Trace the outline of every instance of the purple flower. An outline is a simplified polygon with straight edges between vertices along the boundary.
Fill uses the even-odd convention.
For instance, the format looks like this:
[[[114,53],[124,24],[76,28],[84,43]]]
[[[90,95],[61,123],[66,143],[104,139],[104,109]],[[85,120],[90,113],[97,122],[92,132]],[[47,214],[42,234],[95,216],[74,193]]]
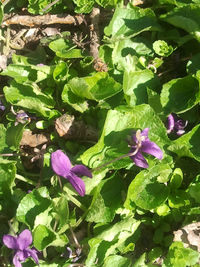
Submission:
[[[28,114],[26,113],[22,110],[21,110],[17,112],[16,117],[16,123],[15,124],[17,125],[19,123],[25,124],[28,120],[29,123],[31,120],[29,116],[30,115],[26,115]]]
[[[33,248],[29,248],[32,242],[32,236],[30,231],[26,229],[20,233],[18,237],[16,237],[9,235],[4,235],[3,238],[3,242],[8,248],[13,249],[15,250],[15,254],[13,258],[13,263],[15,266],[16,267],[22,267],[21,262],[24,262],[28,257],[32,257],[36,263],[37,264],[39,265],[37,253],[37,250]]]
[[[185,133],[184,127],[185,129],[186,125],[187,127],[188,121],[185,121],[177,116],[177,115],[173,113],[171,114],[167,117],[168,124],[167,131],[168,134],[172,132],[174,132],[178,135],[180,136],[181,135]]]
[[[5,107],[2,103],[0,99],[0,110],[4,111],[5,109]]]
[[[163,158],[163,154],[162,150],[158,147],[158,145],[153,142],[150,141],[148,137],[149,128],[145,128],[142,132],[139,130],[132,136],[132,140],[131,149],[129,153],[130,155],[131,153],[130,158],[134,161],[135,165],[136,165],[143,168],[148,168],[149,165],[148,164],[146,160],[142,154],[142,152],[152,155],[160,160]]]
[[[92,178],[92,175],[90,171],[83,165],[75,165],[73,168],[70,161],[66,154],[64,154],[61,150],[57,150],[51,154],[51,165],[54,172],[58,175],[63,177],[67,179],[78,193],[81,197],[85,195],[85,185],[81,178],[78,176],[87,176],[91,178]]]

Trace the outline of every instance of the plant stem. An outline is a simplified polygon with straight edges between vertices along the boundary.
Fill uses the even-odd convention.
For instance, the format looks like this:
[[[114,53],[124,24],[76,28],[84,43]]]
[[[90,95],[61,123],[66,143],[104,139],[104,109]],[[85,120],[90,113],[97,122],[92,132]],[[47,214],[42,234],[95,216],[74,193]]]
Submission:
[[[32,185],[35,186],[37,185],[37,183],[28,178],[26,178],[18,174],[16,174],[15,178],[16,178],[22,181]]]

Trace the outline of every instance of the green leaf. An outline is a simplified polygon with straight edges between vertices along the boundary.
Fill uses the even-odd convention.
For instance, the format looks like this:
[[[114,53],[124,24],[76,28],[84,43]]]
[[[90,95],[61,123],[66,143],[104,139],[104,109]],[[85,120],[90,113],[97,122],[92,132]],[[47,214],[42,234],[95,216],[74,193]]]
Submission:
[[[180,168],[176,168],[174,171],[172,176],[170,180],[170,186],[172,190],[175,189],[179,188],[181,185],[183,178],[183,173],[181,169]]]
[[[200,190],[200,183],[196,183],[198,182],[190,184],[189,189],[188,187],[188,192],[191,197],[194,198],[197,203],[200,204],[200,192],[199,194]]]
[[[127,142],[127,137],[132,134],[133,130],[142,129],[142,130],[147,127],[150,128],[149,135],[149,139],[154,142],[162,149],[164,145],[168,144],[170,142],[166,134],[166,129],[165,127],[159,118],[154,112],[149,105],[139,105],[134,107],[129,108],[122,106],[114,110],[109,110],[106,118],[102,134],[97,144],[90,148],[84,153],[80,156],[82,160],[85,165],[89,165],[89,167],[94,168],[117,158],[118,157],[128,153],[130,149]],[[117,161],[107,166],[107,168],[114,168],[118,169],[130,166],[132,163],[131,159],[128,157]]]
[[[118,36],[121,40],[121,38],[128,37],[126,36],[131,37],[135,36],[144,31],[155,30],[159,30],[160,28],[161,27],[157,24],[155,15],[153,11],[149,8],[143,9],[134,6],[128,5],[127,8],[119,8],[117,7],[111,20],[108,26],[106,27],[105,27],[104,31],[107,36],[111,35],[113,39],[107,41],[111,42],[118,39],[117,38]]]
[[[106,99],[116,94],[122,90],[122,88],[121,84],[117,82],[111,77],[109,75],[107,72],[98,72],[91,76],[80,78],[74,78],[69,81],[68,85],[72,92],[76,95],[82,98],[85,98],[98,101],[101,100]]]
[[[86,220],[90,222],[96,222],[96,223],[100,222],[104,223],[111,222],[114,218],[116,210],[119,208],[122,201],[121,197],[121,193],[123,189],[123,183],[122,178],[119,174],[114,174],[113,176],[108,179],[101,181],[96,189],[92,202],[87,215]]]
[[[171,10],[173,11],[171,11],[166,14],[160,16],[161,20],[163,20],[173,25],[182,29],[183,29],[189,33],[195,38],[199,41],[200,41],[200,23],[199,19],[200,13],[200,8],[199,4],[189,4],[187,5],[182,7],[178,7]]]
[[[58,199],[54,199],[55,204],[54,206],[54,210],[56,214],[56,216],[59,221],[59,228],[63,228],[61,227],[68,223],[69,217],[69,213],[68,200],[65,194],[62,194]]]
[[[1,176],[0,183],[0,200],[8,198],[11,193],[12,189],[13,185],[14,187],[14,183],[16,172],[16,162],[7,160],[5,159],[0,159],[0,178]]]
[[[75,12],[80,13],[90,13],[92,10],[93,6],[95,2],[94,0],[73,0],[73,2],[78,6],[75,8]]]
[[[50,118],[55,117],[59,113],[55,110],[49,109],[54,107],[55,102],[51,96],[47,96],[46,94],[42,93],[38,86],[36,84],[30,85],[32,84],[20,84],[16,82],[13,80],[11,83],[10,87],[6,86],[3,88],[6,99],[9,102],[13,105],[19,106],[27,109],[31,112],[38,114],[40,116],[42,116]]]
[[[82,53],[80,49],[75,49],[75,47],[71,41],[66,39],[61,38],[54,41],[53,41],[49,44],[49,48],[55,52],[58,57],[65,58],[83,58],[83,57]]]
[[[193,158],[196,160],[200,162],[200,145],[199,141],[200,137],[200,124],[197,124],[192,130],[186,134],[185,134],[179,138],[173,141],[171,145],[167,149],[175,153],[180,157],[188,157]]]
[[[9,153],[11,150],[8,144],[7,143],[7,131],[3,124],[0,124],[0,152],[3,153]]]
[[[18,151],[19,149],[20,143],[22,138],[23,132],[25,125],[26,124],[19,123],[18,125],[14,125],[14,123],[10,123],[7,130],[6,137],[6,141],[11,150]]]
[[[148,102],[147,88],[150,89],[155,89],[159,84],[159,83],[152,71],[145,69],[146,70],[132,71],[126,71],[124,72],[123,83],[123,89],[125,96],[126,102],[127,100],[128,105],[133,106]]]
[[[38,250],[42,250],[46,248],[48,246],[56,239],[56,235],[48,228],[44,225],[40,224],[42,225],[39,225],[35,228],[33,233],[34,245]]]
[[[52,204],[51,200],[49,196],[49,193],[46,187],[42,187],[38,189],[35,189],[24,197],[19,204],[16,215],[19,221],[24,223],[30,227],[33,228],[35,223],[36,217],[41,214],[42,214],[42,221],[44,221],[44,215],[47,219],[49,211],[52,209]],[[50,224],[50,221],[47,220],[47,223]],[[38,222],[40,220],[39,216],[38,218]],[[43,214],[44,212],[47,212],[43,215]]]
[[[171,266],[176,267],[180,267],[192,266],[197,263],[200,257],[200,254],[196,251],[189,248],[184,248],[183,243],[179,242],[173,242],[169,249],[169,251],[165,260],[164,261],[163,267],[171,267]]]
[[[188,193],[187,193],[183,190],[174,190],[169,196],[168,200],[170,208],[174,208],[178,209],[182,207],[188,206],[190,205],[190,201],[189,198]]]
[[[49,0],[41,0],[37,1],[33,0],[28,0],[28,11],[33,14],[43,14],[44,12],[42,11],[47,5],[51,3],[51,1]]]
[[[4,13],[3,6],[1,2],[0,7],[0,24],[1,24],[3,19]]]
[[[163,85],[162,91],[161,94],[161,104],[163,108],[165,113],[168,114],[172,112],[176,113],[181,112],[179,113],[186,111],[190,109],[197,104],[200,100],[200,95],[199,84],[198,80],[193,77],[190,75],[183,78],[174,79]]]
[[[160,164],[151,168],[152,169],[142,171],[138,174],[136,176],[129,186],[128,191],[127,197],[124,206],[129,209],[133,208],[131,203],[133,202],[139,207],[143,209],[148,210],[154,209],[159,206],[166,201],[167,198],[169,194],[169,189],[164,183],[160,183],[158,180],[163,176],[169,176],[171,172],[171,167],[170,169],[169,165],[164,165]]]
[[[186,68],[187,68],[187,72],[190,74],[195,74],[199,69],[200,71],[200,53],[193,55],[191,59],[188,62]]]
[[[89,240],[89,244],[91,249],[86,260],[85,265],[88,267],[93,267],[98,257],[98,264],[99,264],[103,263],[104,259],[110,255],[112,255],[119,251],[119,249],[125,245],[126,243],[126,246],[128,241],[127,239],[133,235],[139,226],[140,225],[140,221],[133,218],[127,218],[123,220],[118,222],[111,226],[109,226],[101,233],[97,235],[96,236],[96,237]]]
[[[9,64],[7,68],[2,72],[1,71],[1,75],[8,76],[9,76],[15,79],[16,82],[21,83],[32,81],[36,83],[37,83],[48,78],[51,72],[51,68],[48,66],[40,66],[42,67],[33,66],[30,64],[25,65],[25,66],[21,64]]]
[[[108,267],[112,266],[123,267],[131,267],[132,265],[131,261],[130,260],[130,259],[117,255],[112,255],[106,258],[102,267]]]
[[[137,38],[119,40],[115,42],[112,44],[113,48],[112,55],[112,63],[117,66],[117,69],[122,70],[127,70],[127,64],[126,57],[127,55],[136,56],[143,56],[147,57],[153,55],[153,50],[150,48],[151,46],[150,42],[144,38],[140,37],[135,37]],[[134,67],[132,64],[131,69],[132,71]],[[106,47],[105,46],[100,49],[106,49]]]
[[[59,62],[56,66],[53,73],[53,77],[56,82],[61,82],[67,80],[67,79],[69,76],[68,71],[69,73],[69,67],[66,62]]]
[[[167,57],[173,52],[173,48],[172,46],[167,44],[165,41],[161,40],[158,40],[153,43],[153,48],[156,54],[160,55],[161,56]]]
[[[63,102],[68,104],[74,108],[76,110],[82,113],[86,111],[88,109],[88,105],[87,101],[86,101],[82,98],[73,93],[70,89],[68,85],[69,84],[65,84],[64,88],[61,95]]]

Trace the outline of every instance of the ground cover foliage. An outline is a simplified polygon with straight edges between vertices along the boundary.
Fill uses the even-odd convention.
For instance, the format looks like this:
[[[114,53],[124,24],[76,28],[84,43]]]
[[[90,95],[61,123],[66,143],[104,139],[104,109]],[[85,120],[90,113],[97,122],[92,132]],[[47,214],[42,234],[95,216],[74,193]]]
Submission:
[[[1,93],[0,116],[0,216],[1,220],[0,235],[0,266],[30,267],[36,266],[47,267],[87,266],[120,267],[158,266],[169,267],[200,266],[200,240],[199,236],[200,220],[200,64],[200,0],[170,0],[140,1],[101,0],[37,1],[5,1],[1,3],[1,58],[0,68]],[[11,20],[10,13],[30,16],[50,14],[59,17],[64,13],[73,16],[81,15],[84,22],[80,25],[66,26],[55,24],[53,33],[44,35],[48,28],[42,24],[38,33],[39,37],[17,49],[12,43],[12,35],[22,30],[29,31],[28,26],[5,24],[5,18]],[[98,11],[98,16],[94,19],[91,15],[94,10]]]

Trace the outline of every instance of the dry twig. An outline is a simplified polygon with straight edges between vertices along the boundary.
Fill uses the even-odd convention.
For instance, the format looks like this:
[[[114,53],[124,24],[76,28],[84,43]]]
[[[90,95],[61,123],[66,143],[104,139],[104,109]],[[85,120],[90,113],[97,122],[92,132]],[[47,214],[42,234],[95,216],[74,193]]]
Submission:
[[[16,24],[29,27],[34,27],[46,25],[59,24],[67,24],[78,25],[82,24],[85,20],[83,15],[78,15],[72,16],[67,14],[51,15],[53,14],[39,15],[35,16],[25,15],[21,15],[15,14],[17,15],[9,16],[10,17],[5,16],[2,26],[5,26],[12,25]]]

